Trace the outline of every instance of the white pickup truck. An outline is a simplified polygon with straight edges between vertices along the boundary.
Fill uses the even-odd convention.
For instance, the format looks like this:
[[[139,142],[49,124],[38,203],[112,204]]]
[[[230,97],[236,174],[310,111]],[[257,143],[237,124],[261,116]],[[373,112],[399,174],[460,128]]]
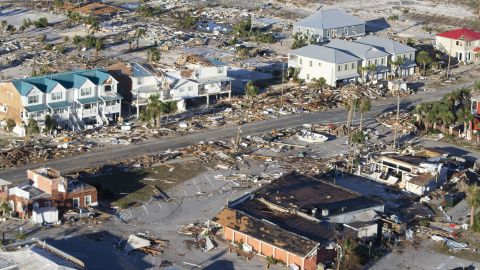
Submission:
[[[83,208],[77,208],[67,211],[63,216],[64,220],[69,220],[73,222],[84,218],[88,218],[93,219],[97,214],[94,210]]]

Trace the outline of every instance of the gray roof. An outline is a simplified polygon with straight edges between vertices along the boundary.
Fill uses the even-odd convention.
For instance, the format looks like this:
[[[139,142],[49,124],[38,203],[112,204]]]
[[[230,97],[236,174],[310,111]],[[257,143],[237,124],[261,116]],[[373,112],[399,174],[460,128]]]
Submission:
[[[386,38],[371,35],[357,40],[355,42],[376,47],[376,48],[395,55],[400,54],[412,52],[414,52],[417,50],[415,48],[411,47],[397,41]]]
[[[300,26],[319,29],[329,29],[350,26],[365,24],[365,22],[347,13],[343,10],[339,9],[330,9],[328,10],[321,10],[295,23],[296,26]]]
[[[327,44],[323,46],[327,47],[340,50],[344,52],[355,56],[359,58],[365,59],[369,59],[383,57],[388,56],[389,54],[376,48],[372,46],[354,42],[343,40],[336,39],[331,41]]]
[[[311,58],[331,63],[339,64],[353,62],[360,60],[360,59],[350,54],[348,54],[339,50],[334,49],[322,46],[314,45],[311,45],[290,51],[290,54],[305,57]]]

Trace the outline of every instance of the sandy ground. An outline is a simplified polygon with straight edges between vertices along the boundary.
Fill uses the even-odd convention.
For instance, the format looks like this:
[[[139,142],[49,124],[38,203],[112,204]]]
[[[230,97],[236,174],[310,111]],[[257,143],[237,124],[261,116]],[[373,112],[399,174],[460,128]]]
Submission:
[[[10,24],[14,25],[17,28],[21,26],[24,19],[29,19],[33,21],[39,19],[37,18],[46,17],[49,23],[55,23],[64,20],[66,17],[63,15],[49,13],[36,10],[31,10],[24,8],[8,8],[6,9],[0,9],[0,20],[6,20]]]

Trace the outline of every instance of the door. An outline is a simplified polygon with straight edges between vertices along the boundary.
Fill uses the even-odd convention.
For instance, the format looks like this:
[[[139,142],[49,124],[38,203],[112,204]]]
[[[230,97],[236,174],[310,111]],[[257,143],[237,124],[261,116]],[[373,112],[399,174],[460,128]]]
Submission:
[[[73,198],[72,201],[72,208],[78,208],[79,206],[80,199],[78,198]]]

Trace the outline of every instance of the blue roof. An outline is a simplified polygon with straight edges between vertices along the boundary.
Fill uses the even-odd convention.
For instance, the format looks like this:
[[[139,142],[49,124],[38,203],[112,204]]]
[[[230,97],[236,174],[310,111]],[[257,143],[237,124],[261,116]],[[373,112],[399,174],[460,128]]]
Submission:
[[[71,104],[67,101],[59,101],[61,102],[56,102],[48,103],[48,107],[50,107],[52,109],[56,109],[69,107],[70,105]]]
[[[139,63],[133,63],[132,66],[132,75],[135,77],[144,77],[151,76],[153,75],[146,67]]]
[[[90,97],[86,98],[82,98],[77,100],[80,104],[88,104],[100,102],[103,101],[98,97]]]
[[[227,65],[223,62],[219,60],[211,58],[207,58],[205,59],[209,61],[215,66],[224,66]]]
[[[37,104],[39,105],[35,105],[25,106],[25,109],[29,112],[33,112],[44,111],[50,109],[46,106],[48,105],[42,104]]]
[[[93,70],[80,70],[62,73],[51,74],[42,76],[26,78],[22,79],[17,79],[12,81],[17,90],[22,96],[26,96],[34,87],[45,93],[50,93],[58,84],[62,85],[65,89],[78,88],[84,84],[86,80],[89,80],[96,85],[101,85],[111,76],[105,70],[99,69]]]

